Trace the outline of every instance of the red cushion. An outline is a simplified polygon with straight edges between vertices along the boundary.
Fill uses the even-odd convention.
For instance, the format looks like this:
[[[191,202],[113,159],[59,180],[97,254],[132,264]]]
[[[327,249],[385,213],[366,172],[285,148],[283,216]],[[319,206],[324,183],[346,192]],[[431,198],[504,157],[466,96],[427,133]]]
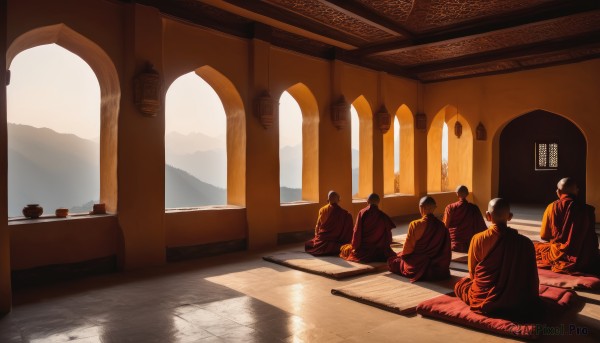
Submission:
[[[571,275],[552,272],[551,270],[538,268],[538,272],[540,283],[541,285],[545,285],[564,288],[568,288],[589,289],[596,290],[600,289],[600,278],[593,275],[585,274]]]
[[[500,318],[493,318],[472,312],[469,307],[460,299],[453,296],[446,295],[442,295],[420,303],[417,307],[417,312],[423,316],[431,317],[445,321],[501,335],[519,338],[534,339],[538,338],[538,334],[536,331],[536,323],[523,324]],[[556,315],[556,311],[564,311],[574,301],[576,296],[572,291],[548,286],[540,286],[540,296],[544,302],[550,305],[548,309],[548,315]]]

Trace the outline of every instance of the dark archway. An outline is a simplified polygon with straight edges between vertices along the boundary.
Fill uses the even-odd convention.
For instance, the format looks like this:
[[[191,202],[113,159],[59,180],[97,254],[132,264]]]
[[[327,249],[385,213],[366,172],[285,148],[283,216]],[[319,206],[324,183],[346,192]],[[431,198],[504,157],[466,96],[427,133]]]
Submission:
[[[580,129],[570,121],[558,115],[542,110],[535,110],[511,121],[503,130],[500,137],[500,157],[499,196],[505,198],[514,203],[546,204],[556,199],[556,184],[560,178],[567,176],[573,177],[577,180],[580,190],[580,198],[585,201],[586,169],[586,140]],[[557,148],[558,152],[557,159],[550,155]]]

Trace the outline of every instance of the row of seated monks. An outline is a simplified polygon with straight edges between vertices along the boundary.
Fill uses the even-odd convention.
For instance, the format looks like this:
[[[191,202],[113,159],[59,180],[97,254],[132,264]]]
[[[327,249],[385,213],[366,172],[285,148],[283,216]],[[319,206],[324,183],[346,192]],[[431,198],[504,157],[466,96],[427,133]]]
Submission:
[[[548,205],[543,216],[540,238],[546,242],[534,243],[507,224],[512,218],[509,202],[502,198],[491,199],[485,217],[492,224],[487,228],[478,206],[467,202],[468,188],[460,185],[455,192],[460,200],[447,206],[444,212],[443,221],[435,217],[436,202],[431,196],[425,196],[418,202],[421,218],[410,223],[402,252],[396,253],[391,249],[393,221],[378,206],[380,199],[377,194],[370,195],[365,208],[360,211],[354,224],[350,213],[339,206],[340,195],[333,191],[328,194],[328,204],[320,209],[314,238],[305,244],[306,252],[316,255],[338,255],[345,260],[359,262],[387,261],[389,270],[408,278],[413,282],[421,280],[440,280],[450,277],[451,251],[468,252],[468,266],[469,276],[462,279],[455,285],[455,294],[477,313],[515,318],[531,318],[539,308],[540,302],[538,291],[539,282],[537,268],[549,268],[554,272],[571,274],[586,273],[599,275],[600,258],[596,233],[594,208],[579,201],[577,183],[571,178],[563,178],[557,184],[558,200]]]

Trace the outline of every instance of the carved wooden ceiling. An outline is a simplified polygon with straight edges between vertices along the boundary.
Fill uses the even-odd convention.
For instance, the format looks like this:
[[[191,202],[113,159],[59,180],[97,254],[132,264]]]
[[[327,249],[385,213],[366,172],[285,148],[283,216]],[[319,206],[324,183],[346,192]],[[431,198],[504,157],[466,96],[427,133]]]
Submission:
[[[338,59],[351,63],[429,82],[506,72],[572,62],[600,57],[600,0],[190,0],[136,0],[136,2],[156,7],[167,15],[242,37],[264,39],[274,45],[329,59]]]

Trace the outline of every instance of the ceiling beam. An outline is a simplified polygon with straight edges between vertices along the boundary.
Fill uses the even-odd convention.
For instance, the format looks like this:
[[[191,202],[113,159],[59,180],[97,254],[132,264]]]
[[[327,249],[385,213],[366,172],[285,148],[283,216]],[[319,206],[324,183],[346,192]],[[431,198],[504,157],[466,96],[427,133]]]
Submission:
[[[479,20],[468,23],[457,24],[454,28],[447,28],[438,30],[438,32],[433,32],[419,35],[409,40],[399,40],[366,46],[352,51],[353,54],[363,57],[365,56],[390,54],[398,52],[408,48],[418,47],[424,45],[438,43],[449,40],[487,33],[499,30],[513,28],[517,26],[532,24],[539,22],[600,9],[600,0],[592,0],[590,1],[562,1],[551,6],[544,4],[535,9],[510,13],[485,20]]]
[[[352,0],[316,0],[321,3],[338,11],[350,17],[370,25],[397,37],[411,38],[415,35],[396,22],[378,14],[365,6]]]
[[[270,19],[281,22],[318,35],[325,36],[333,40],[355,47],[359,47],[367,44],[364,39],[321,23],[306,17],[276,6],[271,5],[263,1],[235,0],[222,0],[222,1],[234,6]],[[209,4],[214,5],[213,0]]]
[[[527,44],[474,54],[459,58],[420,65],[405,69],[410,73],[416,75],[423,73],[445,70],[486,63],[503,60],[508,60],[549,53],[557,51],[563,51],[589,45],[600,45],[600,31],[595,31],[587,34],[574,37],[567,37],[557,40]]]

